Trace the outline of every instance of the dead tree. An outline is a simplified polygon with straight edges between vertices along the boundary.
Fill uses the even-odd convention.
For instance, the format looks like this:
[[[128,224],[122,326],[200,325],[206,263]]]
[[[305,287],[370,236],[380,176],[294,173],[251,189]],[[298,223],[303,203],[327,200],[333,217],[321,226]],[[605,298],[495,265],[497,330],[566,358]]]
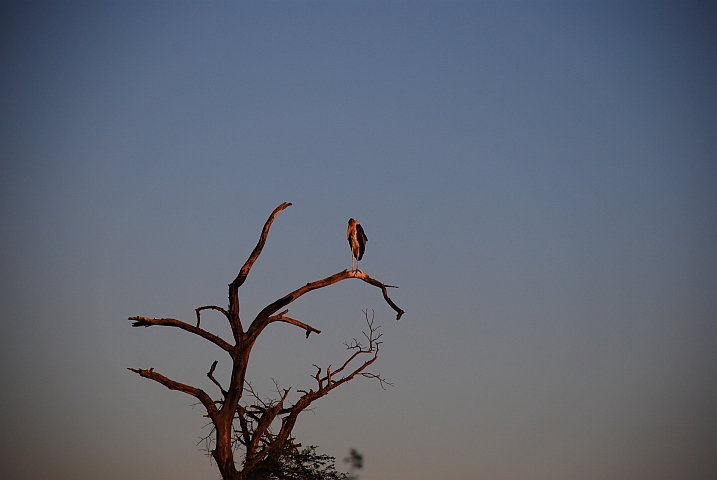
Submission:
[[[364,333],[365,341],[354,340],[346,345],[350,352],[348,358],[336,369],[316,367],[314,388],[306,390],[295,390],[299,400],[292,404],[286,400],[291,389],[280,390],[277,385],[278,398],[270,401],[260,399],[245,378],[250,355],[257,339],[267,326],[274,322],[284,322],[305,330],[307,338],[313,332],[319,334],[320,330],[301,321],[287,316],[287,306],[305,294],[350,279],[357,279],[380,289],[386,302],[396,313],[399,320],[404,312],[389,298],[387,290],[390,286],[372,278],[362,271],[342,271],[328,277],[308,283],[289,293],[263,308],[246,328],[240,317],[239,290],[264,247],[270,228],[277,214],[292,204],[284,202],[274,210],[264,225],[258,243],[236,277],[229,285],[229,304],[227,309],[219,306],[209,305],[196,308],[196,325],[172,318],[129,317],[133,327],[166,326],[175,327],[203,338],[228,353],[232,361],[231,379],[226,389],[213,377],[217,361],[212,364],[207,375],[220,391],[221,397],[216,400],[202,389],[172,380],[153,369],[128,369],[143,377],[156,381],[171,390],[177,390],[195,397],[203,406],[212,428],[208,448],[224,480],[244,480],[258,478],[272,478],[282,458],[299,447],[292,437],[292,430],[299,414],[317,400],[341,385],[359,376],[379,379],[383,387],[385,379],[366,370],[377,358],[381,336],[365,311],[369,331]],[[233,337],[230,342],[200,327],[203,310],[215,310],[225,316],[229,323]],[[235,454],[244,455],[238,464]]]

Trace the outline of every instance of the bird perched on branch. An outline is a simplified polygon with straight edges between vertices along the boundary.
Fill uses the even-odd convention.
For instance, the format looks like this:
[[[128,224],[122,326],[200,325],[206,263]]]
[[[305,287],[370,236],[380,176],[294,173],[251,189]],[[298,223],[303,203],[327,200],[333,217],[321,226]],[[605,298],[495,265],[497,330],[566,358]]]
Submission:
[[[365,245],[368,240],[360,223],[352,218],[348,222],[347,238],[352,252],[352,270],[354,270],[354,257],[356,260],[356,270],[358,270],[358,262],[362,259],[365,249]]]

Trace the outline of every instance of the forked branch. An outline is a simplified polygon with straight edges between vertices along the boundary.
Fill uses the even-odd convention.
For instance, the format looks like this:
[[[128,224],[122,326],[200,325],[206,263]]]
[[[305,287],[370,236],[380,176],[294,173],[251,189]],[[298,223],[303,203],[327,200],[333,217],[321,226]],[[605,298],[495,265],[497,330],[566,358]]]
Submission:
[[[272,303],[266,307],[256,316],[247,333],[253,338],[256,338],[271,320],[272,316],[280,309],[290,304],[305,294],[314,290],[332,285],[341,281],[351,278],[356,278],[382,289],[384,298],[391,307],[397,314],[396,320],[399,320],[404,313],[389,297],[387,293],[387,288],[397,288],[384,284],[361,271],[351,271],[345,270],[320,280],[308,283]]]
[[[381,335],[376,333],[379,327],[374,325],[373,318],[369,321],[367,311],[365,312],[369,333],[364,333],[369,342],[366,346],[355,340],[350,344],[346,344],[349,349],[355,350],[341,367],[332,372],[330,365],[326,370],[326,375],[321,377],[321,368],[315,365],[317,372],[314,376],[318,384],[318,390],[298,390],[302,395],[295,404],[280,413],[287,413],[282,418],[281,427],[272,444],[265,449],[269,455],[276,455],[283,447],[289,438],[299,414],[307,408],[316,400],[326,395],[331,391],[341,385],[350,381],[357,376],[362,376],[379,379],[382,387],[389,383],[378,374],[366,372],[366,369],[376,361],[380,343],[379,339]],[[337,379],[336,375],[342,373],[352,361],[362,354],[369,354],[370,358],[341,378]]]
[[[393,385],[379,375],[364,371],[369,366],[377,359],[379,347],[383,342],[379,341],[383,334],[377,332],[380,326],[374,324],[375,313],[372,309],[372,316],[369,320],[368,314],[368,310],[364,310],[364,313],[368,328],[368,332],[362,332],[369,344],[366,345],[354,338],[350,343],[345,343],[348,350],[354,350],[347,360],[338,368],[332,371],[330,370],[331,366],[327,367],[325,378],[320,376],[321,369],[315,365],[318,371],[315,377],[318,383],[319,391],[326,389],[330,390],[341,384],[349,381],[358,375],[370,378],[374,378],[378,379],[383,389],[385,385]],[[363,354],[372,354],[368,360],[345,376],[337,380],[335,378],[337,374],[342,374],[347,368],[358,356]]]
[[[387,288],[396,288],[372,278],[362,271],[342,271],[330,276],[304,285],[266,306],[254,319],[245,332],[239,316],[239,290],[264,248],[271,225],[279,213],[292,204],[283,202],[271,214],[264,225],[258,242],[236,277],[229,285],[229,304],[227,309],[217,306],[209,305],[196,308],[196,326],[171,318],[130,317],[133,327],[168,326],[179,328],[208,340],[229,354],[232,360],[232,372],[226,391],[214,376],[218,361],[212,363],[207,376],[220,390],[224,399],[215,401],[201,389],[175,381],[150,369],[128,369],[141,376],[153,380],[171,390],[181,391],[198,399],[205,407],[212,426],[210,434],[202,439],[208,447],[213,442],[211,453],[224,480],[246,480],[274,472],[278,458],[292,448],[299,446],[290,435],[298,416],[314,402],[339,386],[359,376],[378,379],[382,387],[391,384],[379,375],[367,370],[376,361],[382,336],[368,311],[364,311],[368,327],[361,341],[355,339],[345,345],[349,349],[348,358],[335,369],[330,365],[324,370],[317,366],[315,375],[316,389],[294,390],[299,396],[295,404],[287,400],[290,390],[277,388],[277,396],[272,399],[262,399],[245,379],[251,351],[258,337],[267,325],[274,322],[284,322],[303,329],[308,337],[312,333],[322,333],[317,328],[288,316],[288,306],[306,293],[352,278],[359,279],[381,290],[385,301],[396,313],[396,320],[400,319],[404,312],[389,297]],[[201,312],[205,310],[214,310],[223,314],[229,321],[233,337],[232,344],[201,328]],[[239,471],[234,458],[238,447],[244,451],[244,460]],[[278,433],[271,431],[279,420],[281,424]]]
[[[235,341],[239,343],[243,332],[243,328],[239,314],[239,297],[238,290],[246,279],[252,266],[261,253],[266,242],[269,230],[274,220],[278,213],[292,205],[291,203],[284,202],[275,209],[266,221],[258,242],[251,254],[240,270],[237,276],[229,285],[229,313],[228,318]]]

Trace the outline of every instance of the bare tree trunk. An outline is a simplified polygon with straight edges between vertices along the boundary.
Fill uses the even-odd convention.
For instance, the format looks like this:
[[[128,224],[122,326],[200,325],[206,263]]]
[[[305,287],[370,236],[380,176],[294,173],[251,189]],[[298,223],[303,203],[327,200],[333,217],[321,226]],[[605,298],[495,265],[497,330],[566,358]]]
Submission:
[[[227,390],[213,376],[217,361],[213,363],[207,375],[218,387],[222,396],[216,401],[201,389],[172,380],[150,369],[128,369],[143,377],[151,379],[172,390],[178,390],[197,398],[204,407],[213,428],[213,447],[211,454],[224,480],[246,480],[267,469],[275,468],[280,457],[290,448],[297,448],[291,434],[299,414],[317,399],[326,395],[335,388],[359,376],[378,379],[382,386],[387,383],[383,378],[366,370],[377,359],[381,334],[377,333],[378,328],[365,310],[368,332],[364,332],[367,344],[356,340],[346,345],[351,353],[341,366],[333,371],[328,367],[323,375],[319,366],[315,375],[316,389],[294,391],[303,394],[291,405],[285,405],[291,389],[279,390],[280,398],[267,402],[261,399],[246,382],[246,371],[252,349],[258,337],[271,322],[284,322],[305,330],[307,339],[311,332],[321,334],[320,330],[288,316],[286,307],[306,293],[352,278],[357,279],[381,289],[385,301],[396,313],[399,320],[404,312],[389,298],[387,288],[395,288],[370,277],[360,270],[345,270],[320,280],[308,283],[264,307],[245,330],[239,314],[239,289],[245,281],[254,263],[262,252],[271,226],[276,216],[292,204],[284,202],[274,210],[263,227],[258,243],[236,277],[229,285],[229,309],[211,305],[196,308],[196,326],[173,318],[129,317],[133,327],[172,326],[202,337],[228,353],[232,360],[232,373]],[[222,313],[230,324],[233,339],[231,343],[201,328],[201,312],[205,310],[214,310]],[[238,470],[235,456],[238,447],[245,457]],[[279,418],[281,422],[278,433],[271,432],[271,424]],[[246,392],[250,393],[250,402],[243,398]],[[363,362],[353,362],[360,357],[365,358]]]

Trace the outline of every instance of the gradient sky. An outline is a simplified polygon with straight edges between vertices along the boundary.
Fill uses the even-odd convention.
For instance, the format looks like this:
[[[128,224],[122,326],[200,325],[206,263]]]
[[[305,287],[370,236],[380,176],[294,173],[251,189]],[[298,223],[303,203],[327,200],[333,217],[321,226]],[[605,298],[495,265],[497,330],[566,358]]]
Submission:
[[[398,288],[391,296],[407,313],[398,323],[376,289],[353,280],[301,297],[290,313],[324,332],[309,338],[291,325],[273,325],[256,346],[248,378],[269,395],[272,377],[284,387],[311,388],[312,363],[337,365],[344,356],[343,342],[361,334],[363,308],[375,309],[385,340],[375,369],[396,385],[387,389],[362,378],[325,397],[299,419],[297,439],[341,459],[354,447],[366,457],[362,480],[417,479],[717,479],[717,12],[712,3],[600,2],[175,2],[1,3],[0,8],[0,385],[0,477],[16,479],[216,479],[218,474],[200,449],[203,419],[194,399],[132,374],[126,367],[150,368],[218,395],[205,373],[219,359],[218,376],[226,379],[229,360],[204,340],[169,328],[132,329],[126,317],[138,315],[193,319],[195,306],[227,303],[227,286],[252,250],[268,214],[284,200],[294,203],[276,219],[266,247],[240,293],[246,319],[288,291],[351,266],[345,231],[349,216],[361,220],[369,239],[361,269]],[[229,332],[220,317],[207,313],[203,324],[220,335]]]

